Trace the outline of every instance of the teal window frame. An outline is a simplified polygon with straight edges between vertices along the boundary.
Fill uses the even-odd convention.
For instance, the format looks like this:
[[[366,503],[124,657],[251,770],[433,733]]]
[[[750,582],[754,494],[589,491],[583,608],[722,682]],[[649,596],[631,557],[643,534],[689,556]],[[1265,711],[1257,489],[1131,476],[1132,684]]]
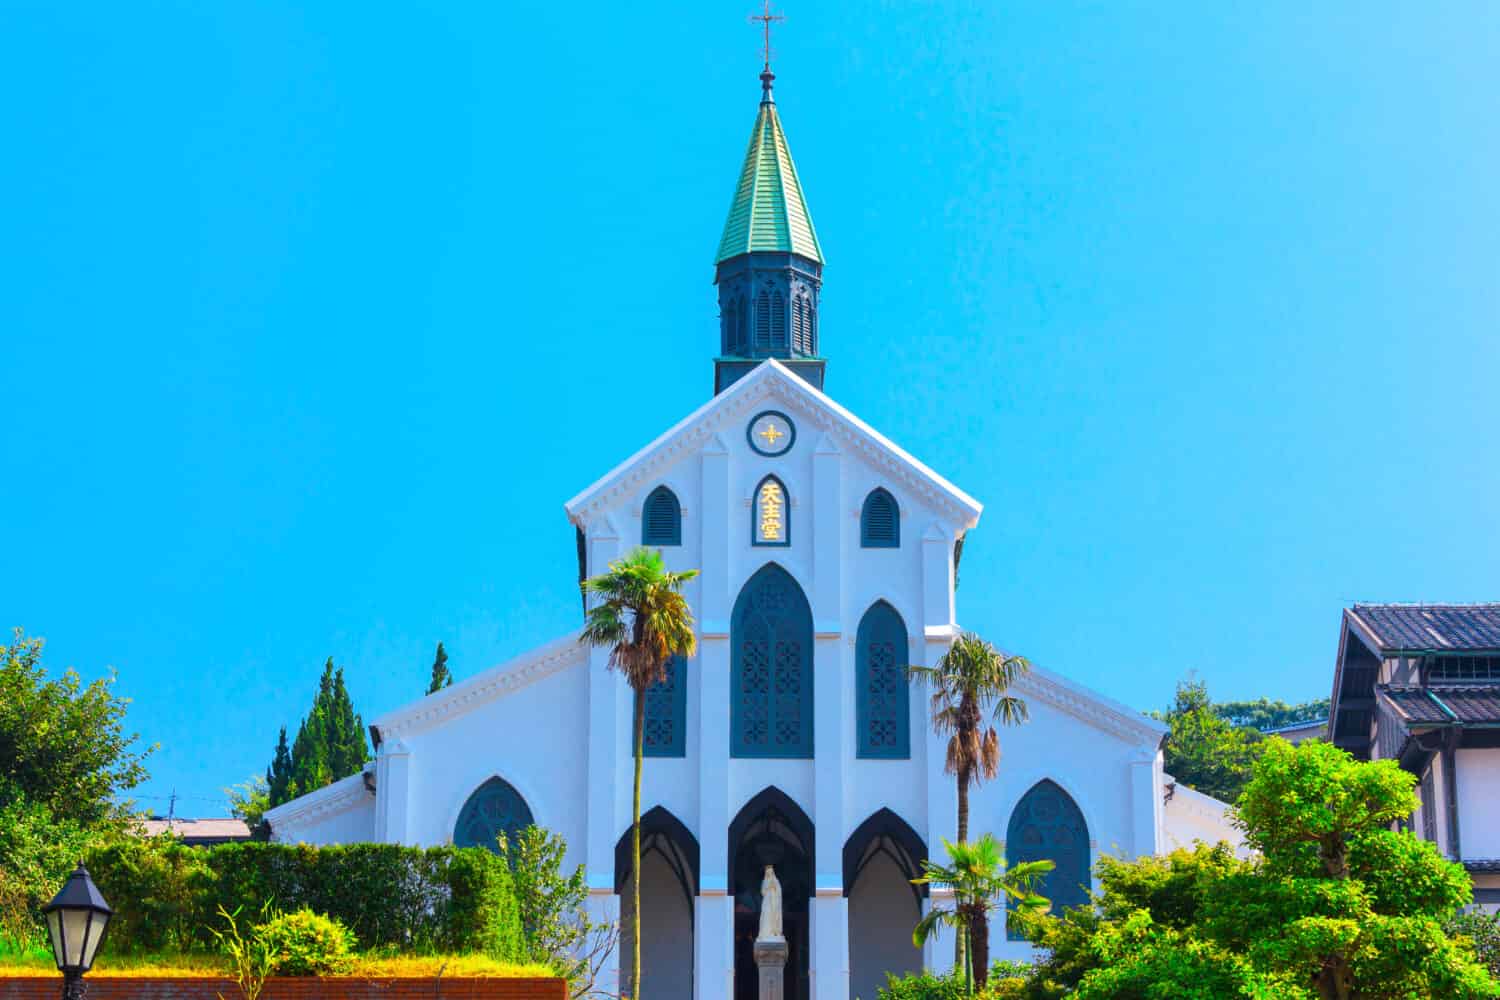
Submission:
[[[762,567],[743,585],[731,617],[731,704],[730,755],[735,758],[810,759],[814,756],[814,638],[811,608],[800,585],[784,568],[773,562]]]
[[[862,617],[856,633],[856,682],[857,758],[910,760],[910,703],[908,678],[909,648],[908,633],[901,615],[888,602],[881,600],[872,605]]]
[[[642,523],[642,544],[658,546],[680,546],[682,542],[682,519],[680,502],[675,493],[665,484],[658,486],[649,493],[642,505],[641,513]],[[668,504],[670,508],[670,521],[666,530],[652,531],[660,526],[655,515],[655,507],[661,504]]]
[[[1087,905],[1090,901],[1092,854],[1087,822],[1076,802],[1060,785],[1050,779],[1043,779],[1031,787],[1016,805],[1008,822],[1005,855],[1007,867],[1035,860],[1054,861],[1054,870],[1040,877],[1035,890],[1052,902],[1051,912],[1059,917],[1067,907]],[[1007,925],[1007,941],[1026,940]],[[1006,898],[1007,914],[1015,902]]]
[[[900,548],[900,506],[893,494],[882,487],[875,487],[866,497],[862,505],[860,522],[861,528],[861,546],[865,548]],[[872,532],[871,519],[872,504],[882,502],[889,503],[891,523],[889,535],[877,535]]]
[[[687,660],[681,656],[674,656],[668,661],[666,679],[648,688],[641,696],[645,699],[644,712],[643,756],[654,758],[682,758],[686,756],[686,716]]]
[[[534,815],[525,799],[513,785],[498,776],[492,776],[479,786],[467,799],[455,824],[453,842],[456,847],[483,847],[498,854],[497,835],[502,832],[512,835],[535,822]]]

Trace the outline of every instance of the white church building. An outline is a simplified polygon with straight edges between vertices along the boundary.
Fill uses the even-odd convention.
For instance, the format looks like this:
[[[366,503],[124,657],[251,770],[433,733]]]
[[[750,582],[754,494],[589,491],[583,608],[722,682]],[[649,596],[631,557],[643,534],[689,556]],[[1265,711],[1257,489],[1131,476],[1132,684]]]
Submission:
[[[946,739],[932,733],[925,691],[905,679],[907,664],[935,665],[959,630],[954,585],[965,538],[980,522],[981,504],[824,393],[818,305],[824,259],[775,107],[770,72],[716,261],[721,321],[714,397],[564,505],[577,531],[579,576],[595,575],[636,544],[660,548],[670,568],[701,570],[686,591],[698,625],[698,651],[647,697],[642,869],[643,985],[654,1000],[748,1000],[757,994],[752,955],[763,865],[773,864],[784,889],[788,1000],[872,1000],[885,975],[952,964],[951,936],[918,951],[910,934],[929,897],[909,881],[956,831],[956,788],[943,769]],[[575,629],[521,656],[375,719],[376,761],[364,771],[267,813],[276,841],[311,843],[492,844],[496,832],[533,822],[566,837],[572,862],[585,865],[596,911],[616,916],[630,877],[631,694],[602,651],[581,646]],[[1003,838],[1010,862],[1047,857],[1058,864],[1043,890],[1058,907],[1084,901],[1092,865],[1103,853],[1137,857],[1201,839],[1232,838],[1220,802],[1172,786],[1162,767],[1163,725],[1037,666],[1015,690],[1030,705],[1030,723],[1004,731],[1001,773],[971,795],[971,828]],[[1031,949],[994,922],[994,956],[1026,958]]]

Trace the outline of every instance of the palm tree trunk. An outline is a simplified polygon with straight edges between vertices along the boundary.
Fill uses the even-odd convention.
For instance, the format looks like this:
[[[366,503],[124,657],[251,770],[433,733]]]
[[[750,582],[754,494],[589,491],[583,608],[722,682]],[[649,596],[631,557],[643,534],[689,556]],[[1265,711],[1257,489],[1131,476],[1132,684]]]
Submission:
[[[989,924],[987,916],[982,909],[972,917],[969,925],[970,951],[974,972],[975,989],[982,994],[987,986],[989,943]]]
[[[969,773],[967,768],[960,767],[957,772],[957,843],[966,843],[969,823]],[[955,934],[954,957],[955,967],[967,969],[967,935],[963,933]]]
[[[633,923],[631,996],[637,1000],[641,995],[641,904],[640,899],[641,859],[640,825],[643,752],[644,704],[643,692],[636,690],[634,694],[634,730],[633,734],[634,768],[632,826],[632,919]]]

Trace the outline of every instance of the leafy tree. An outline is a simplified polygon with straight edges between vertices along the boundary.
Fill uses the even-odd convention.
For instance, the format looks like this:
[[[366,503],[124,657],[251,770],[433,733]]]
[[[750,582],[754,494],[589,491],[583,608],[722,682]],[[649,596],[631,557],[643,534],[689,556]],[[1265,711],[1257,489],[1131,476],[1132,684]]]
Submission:
[[[1239,701],[1215,703],[1212,707],[1216,715],[1233,725],[1248,727],[1261,731],[1301,723],[1328,719],[1331,704],[1328,698],[1290,705],[1280,700],[1272,701],[1263,697],[1253,701]]]
[[[272,762],[266,776],[269,804],[273,807],[359,772],[370,758],[364,727],[360,716],[354,711],[341,668],[335,669],[331,656],[325,664],[311,710],[302,720],[288,753],[286,749],[286,729],[281,729]]]
[[[87,827],[126,816],[128,809],[118,799],[146,778],[145,760],[155,748],[134,749],[139,734],[124,731],[124,717],[130,700],[113,695],[114,676],[83,685],[76,671],[68,669],[58,679],[48,680],[41,661],[45,641],[15,630],[12,644],[0,646],[0,808],[20,801],[47,809],[52,816]]]
[[[432,666],[430,682],[426,694],[432,694],[453,684],[453,677],[446,664],[448,657],[445,651],[443,643],[440,641],[437,646],[434,662]]]
[[[1457,914],[1446,923],[1444,930],[1452,938],[1464,938],[1474,950],[1479,960],[1489,971],[1492,977],[1500,977],[1500,914],[1480,911],[1468,911]]]
[[[971,973],[975,986],[982,992],[986,987],[988,974],[989,913],[1001,906],[1007,898],[1014,899],[1019,910],[1041,910],[1048,904],[1034,889],[1035,880],[1055,867],[1052,861],[1026,862],[1006,869],[1001,848],[993,835],[986,833],[973,843],[943,841],[949,857],[947,866],[924,860],[922,877],[912,880],[914,884],[932,884],[952,889],[954,902],[950,908],[934,904],[913,929],[913,943],[920,948],[941,926],[949,926],[968,940],[967,954],[973,959],[965,968],[966,983]]]
[[[1018,725],[1028,720],[1028,709],[1023,699],[1009,694],[1009,687],[1031,667],[1023,657],[1005,655],[977,634],[965,632],[957,637],[935,667],[911,666],[908,676],[925,680],[931,685],[930,705],[935,732],[949,735],[944,772],[955,776],[957,787],[957,839],[960,844],[968,842],[970,788],[984,779],[992,779],[997,775],[1001,749],[995,727],[986,723],[986,714],[1002,725]],[[955,941],[955,965],[965,965],[963,935]]]
[[[1190,679],[1178,683],[1174,704],[1165,714],[1157,713],[1156,717],[1167,723],[1169,732],[1164,748],[1165,770],[1183,784],[1221,800],[1233,802],[1250,779],[1252,766],[1260,750],[1262,738],[1259,732],[1230,723],[1215,711],[1204,683]]]
[[[552,965],[571,983],[575,997],[593,992],[604,962],[613,950],[618,937],[618,925],[597,923],[590,919],[585,907],[589,889],[582,864],[567,876],[561,870],[567,847],[560,835],[529,825],[510,838],[500,834],[500,852],[509,865],[525,943],[524,960]]]
[[[586,598],[593,598],[580,639],[586,645],[609,648],[609,667],[623,674],[634,695],[633,734],[634,775],[632,809],[632,895],[635,920],[632,935],[631,995],[639,1000],[641,988],[640,815],[644,725],[644,695],[647,689],[665,679],[667,666],[673,656],[691,656],[696,648],[693,617],[681,589],[698,571],[668,572],[660,552],[637,546],[621,559],[610,563],[607,572],[587,580],[582,585]]]
[[[242,820],[253,830],[261,823],[263,815],[270,807],[270,798],[268,782],[259,776],[252,776],[246,781],[225,789],[231,815]]]
[[[1134,861],[1104,859],[1097,868],[1102,891],[1096,908],[1077,908],[1059,916],[1027,916],[1021,923],[1030,939],[1049,954],[1013,997],[1035,1000],[1075,997],[1081,1000],[1130,1000],[1164,997],[1300,1000],[1463,1000],[1500,995],[1500,989],[1474,954],[1469,938],[1445,936],[1444,925],[1472,896],[1464,868],[1441,857],[1432,844],[1389,827],[1414,809],[1413,778],[1390,761],[1360,762],[1330,744],[1315,740],[1295,747],[1274,737],[1266,742],[1237,808],[1248,843],[1260,853],[1256,861],[1238,861],[1224,844]]]

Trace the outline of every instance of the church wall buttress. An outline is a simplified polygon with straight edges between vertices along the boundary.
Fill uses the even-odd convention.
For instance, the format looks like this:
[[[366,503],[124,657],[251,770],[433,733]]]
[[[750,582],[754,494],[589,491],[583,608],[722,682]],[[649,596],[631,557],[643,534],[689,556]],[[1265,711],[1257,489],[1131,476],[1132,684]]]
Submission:
[[[588,738],[587,831],[586,874],[591,889],[613,889],[614,847],[620,831],[617,805],[619,761],[624,738],[618,724],[622,684],[619,677],[607,668],[608,652],[603,649],[591,649],[588,666],[589,718]],[[596,575],[621,554],[621,543],[618,532],[601,524],[591,530],[588,537],[588,575]]]

